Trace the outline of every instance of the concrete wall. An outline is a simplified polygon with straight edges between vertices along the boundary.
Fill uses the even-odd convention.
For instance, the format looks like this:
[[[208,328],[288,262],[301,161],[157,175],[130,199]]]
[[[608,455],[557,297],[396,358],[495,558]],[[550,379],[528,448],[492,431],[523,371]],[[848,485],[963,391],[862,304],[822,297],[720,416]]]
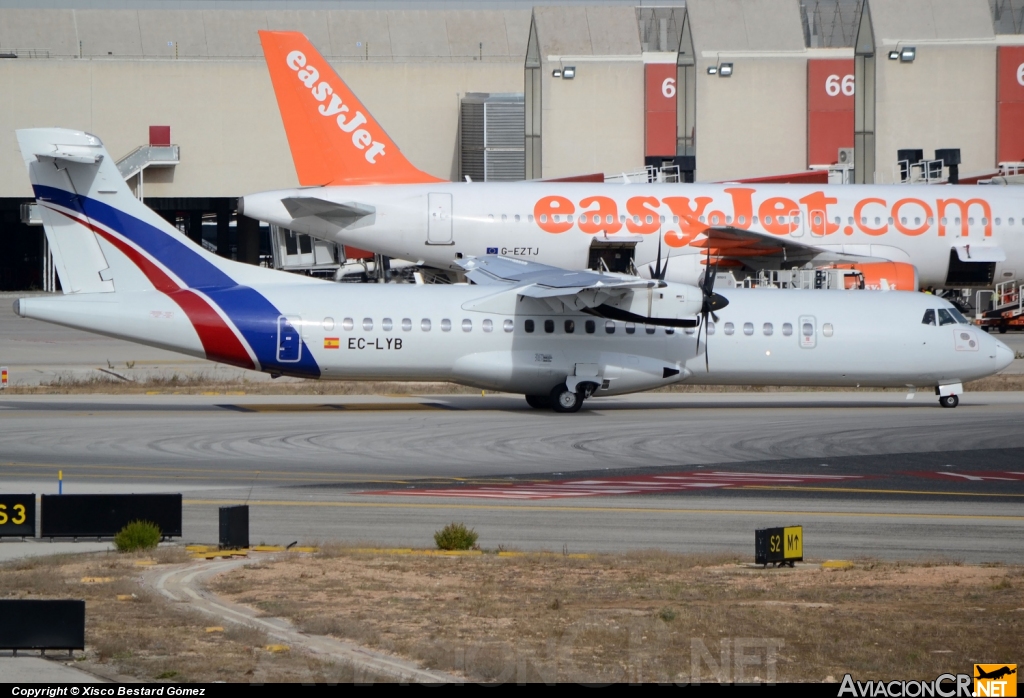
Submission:
[[[696,128],[697,180],[713,181],[796,172],[805,170],[807,133],[806,98],[806,58],[801,20],[797,2],[790,0],[692,0],[687,4],[697,60]],[[707,75],[707,67],[730,61],[735,69],[729,78]]]
[[[917,44],[915,62],[905,63],[885,59],[888,47],[879,50],[876,60],[876,169],[888,183],[892,180],[892,170],[897,160],[897,150],[903,148],[923,148],[926,159],[932,159],[935,148],[961,148],[961,173],[993,170],[996,163],[996,51],[995,46]]]
[[[716,65],[716,59],[697,58],[696,177],[697,181],[716,181],[804,171],[806,166],[807,118],[806,95],[806,59],[802,57],[786,58],[721,58],[734,64],[732,77],[724,78],[707,74],[707,67]]]
[[[644,166],[644,128],[643,63],[638,60],[629,62],[577,62],[575,80],[552,79],[551,72],[559,63],[542,62],[542,117],[543,177],[548,178],[601,172],[612,174],[635,170]]]
[[[165,58],[177,56],[181,58],[218,58],[263,57],[256,31],[265,29],[302,31],[328,57],[383,61],[448,61],[453,60],[520,61],[525,54],[530,18],[529,10],[478,11],[470,10],[270,10],[102,10],[16,9],[0,8],[0,47],[42,49],[56,57],[105,57]]]
[[[47,125],[84,129],[103,139],[113,157],[119,158],[148,141],[148,125],[171,125],[172,142],[181,146],[181,164],[170,170],[147,170],[145,196],[208,197],[234,196],[266,189],[298,185],[265,62],[196,60],[142,61],[54,59],[42,60],[0,60],[0,94],[4,95],[4,108],[0,110],[0,197],[30,197],[29,183],[18,153],[14,129]],[[335,63],[336,69],[416,166],[445,179],[457,177],[458,103],[465,92],[519,92],[523,84],[522,64],[506,62],[414,63],[362,63]]]

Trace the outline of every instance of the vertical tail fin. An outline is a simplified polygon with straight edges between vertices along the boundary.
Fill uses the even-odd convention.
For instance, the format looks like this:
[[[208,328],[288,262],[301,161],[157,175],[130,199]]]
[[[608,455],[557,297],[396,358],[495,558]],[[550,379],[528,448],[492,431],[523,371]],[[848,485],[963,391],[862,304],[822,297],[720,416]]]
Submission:
[[[333,69],[302,33],[294,32],[259,31],[260,37],[300,184],[306,186],[334,184],[423,183],[443,181],[419,170],[411,164]]]

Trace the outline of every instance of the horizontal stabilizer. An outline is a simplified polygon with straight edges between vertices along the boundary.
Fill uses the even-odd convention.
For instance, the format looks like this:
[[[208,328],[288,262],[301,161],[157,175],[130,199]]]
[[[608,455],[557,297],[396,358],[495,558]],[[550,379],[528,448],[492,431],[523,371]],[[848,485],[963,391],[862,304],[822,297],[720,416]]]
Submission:
[[[376,207],[351,202],[341,203],[329,201],[316,197],[285,197],[281,201],[293,219],[316,217],[344,228],[360,227],[375,223]]]

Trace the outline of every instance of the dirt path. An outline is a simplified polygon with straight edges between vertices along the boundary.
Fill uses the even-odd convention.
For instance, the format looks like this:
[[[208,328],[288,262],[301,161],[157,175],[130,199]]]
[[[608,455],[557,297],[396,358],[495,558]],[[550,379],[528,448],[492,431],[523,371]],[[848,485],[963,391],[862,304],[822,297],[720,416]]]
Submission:
[[[169,569],[159,569],[144,575],[146,583],[171,601],[188,603],[191,607],[227,622],[258,627],[275,640],[290,647],[301,648],[319,656],[347,664],[371,674],[390,676],[402,682],[423,683],[460,683],[464,680],[452,674],[422,669],[412,662],[380,653],[353,643],[341,641],[330,637],[304,634],[286,620],[279,618],[259,617],[253,609],[225,600],[206,589],[204,582],[212,577],[257,562],[254,560],[243,559],[213,562],[198,562]]]

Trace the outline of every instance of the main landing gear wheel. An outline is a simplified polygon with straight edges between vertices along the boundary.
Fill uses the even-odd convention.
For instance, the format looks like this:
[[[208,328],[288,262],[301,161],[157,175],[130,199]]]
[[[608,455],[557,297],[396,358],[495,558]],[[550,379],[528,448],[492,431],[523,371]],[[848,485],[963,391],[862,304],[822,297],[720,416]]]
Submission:
[[[581,409],[584,398],[580,393],[569,390],[565,383],[553,389],[550,397],[551,405],[555,412],[560,413],[573,413],[577,412]]]
[[[527,402],[530,407],[538,409],[546,409],[552,407],[552,398],[549,396],[527,395],[525,397]]]
[[[958,396],[954,395],[940,397],[939,402],[942,408],[956,408],[959,402]]]

